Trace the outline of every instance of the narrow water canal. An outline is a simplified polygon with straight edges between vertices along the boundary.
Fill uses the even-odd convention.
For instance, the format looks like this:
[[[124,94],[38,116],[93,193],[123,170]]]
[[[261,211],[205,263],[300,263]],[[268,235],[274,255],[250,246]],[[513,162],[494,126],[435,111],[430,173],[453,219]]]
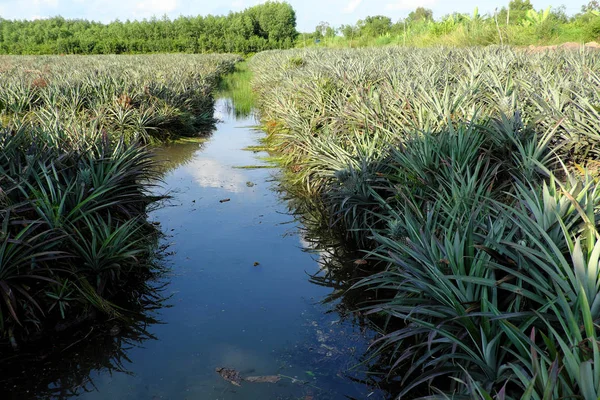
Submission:
[[[139,341],[122,340],[117,336],[109,340],[118,343],[118,357],[102,354],[102,349],[87,350],[91,357],[105,357],[112,368],[90,367],[91,372],[81,370],[81,363],[65,368],[60,382],[49,382],[49,386],[61,387],[55,397],[78,395],[84,399],[307,399],[381,399],[382,395],[353,379],[361,377],[361,366],[356,367],[368,346],[369,334],[336,312],[335,304],[320,304],[333,289],[310,283],[310,275],[319,272],[319,255],[307,250],[300,226],[289,213],[286,203],[275,189],[277,169],[242,167],[267,165],[260,159],[266,155],[243,149],[256,144],[262,134],[252,127],[257,123],[252,117],[236,119],[227,99],[217,101],[215,112],[220,122],[212,136],[205,143],[193,142],[175,144],[159,149],[157,155],[166,171],[161,189],[173,197],[165,205],[152,213],[150,219],[160,224],[169,247],[164,261],[170,269],[163,292],[167,306],[154,313],[160,322],[148,325]],[[234,369],[244,376],[280,375],[277,383],[243,383],[238,387],[228,382],[215,371],[220,367]],[[73,380],[74,387],[69,393],[68,378],[76,371],[90,376]]]

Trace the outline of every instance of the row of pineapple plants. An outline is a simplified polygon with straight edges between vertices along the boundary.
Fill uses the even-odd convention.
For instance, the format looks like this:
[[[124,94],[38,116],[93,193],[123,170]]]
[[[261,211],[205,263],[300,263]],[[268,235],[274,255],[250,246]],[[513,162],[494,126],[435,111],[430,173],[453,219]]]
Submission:
[[[213,94],[220,76],[233,70],[238,57],[231,55],[154,55],[150,56],[38,57],[0,57],[0,354],[56,332],[92,318],[126,318],[129,312],[119,299],[135,303],[135,295],[144,296],[147,284],[161,269],[155,258],[159,235],[159,228],[148,221],[147,213],[160,200],[154,187],[159,181],[161,168],[154,161],[150,144],[184,135],[199,135],[213,123]]]
[[[440,49],[387,48],[356,50],[297,50],[260,53],[250,61],[261,114],[268,132],[267,145],[286,168],[286,180],[306,196],[318,196],[332,225],[345,228],[347,238],[364,252],[372,271],[353,286],[377,299],[362,304],[360,312],[386,319],[386,328],[371,350],[384,357],[400,398],[481,399],[597,399],[600,392],[600,350],[597,339],[600,314],[600,236],[598,229],[600,202],[597,167],[600,132],[600,54],[590,50],[532,53],[508,48]]]

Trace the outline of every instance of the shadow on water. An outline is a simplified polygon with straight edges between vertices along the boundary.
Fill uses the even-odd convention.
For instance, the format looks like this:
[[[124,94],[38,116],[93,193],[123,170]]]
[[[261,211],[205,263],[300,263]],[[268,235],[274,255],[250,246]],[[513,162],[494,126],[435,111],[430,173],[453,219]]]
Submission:
[[[338,234],[327,229],[327,221],[301,200],[284,194],[272,169],[235,169],[249,165],[264,165],[265,153],[240,150],[256,143],[261,134],[248,127],[257,124],[250,113],[244,113],[230,98],[217,101],[215,116],[222,121],[214,135],[204,140],[178,141],[155,150],[164,175],[162,190],[172,194],[171,203],[152,213],[151,217],[165,232],[162,264],[169,264],[169,274],[137,291],[124,303],[129,310],[129,324],[112,321],[86,325],[63,338],[3,360],[0,351],[0,388],[3,399],[55,398],[114,399],[277,399],[286,400],[389,399],[390,389],[385,382],[386,367],[368,356],[368,349],[376,337],[374,319],[352,311],[369,298],[349,288],[361,277],[361,266],[354,262],[363,257],[345,244]],[[253,384],[244,382],[240,388],[231,384],[214,372],[217,367],[234,368],[244,376],[279,375],[281,379],[277,384]]]
[[[0,348],[0,354],[11,354],[0,358],[0,399],[66,399],[93,392],[97,389],[93,378],[98,374],[129,374],[128,365],[130,361],[129,354],[132,349],[143,347],[144,343],[157,339],[149,330],[151,326],[161,323],[157,314],[158,310],[166,307],[167,298],[164,294],[165,284],[159,279],[154,278],[127,294],[127,298],[115,300],[125,309],[122,319],[99,319],[80,325],[76,328],[43,339],[16,353]]]
[[[330,293],[321,299],[320,303],[327,309],[326,313],[333,313],[339,316],[340,320],[358,329],[368,338],[371,345],[353,358],[353,362],[343,374],[347,380],[373,389],[374,398],[395,398],[398,386],[396,378],[388,376],[391,366],[386,363],[390,358],[387,353],[377,351],[375,339],[379,337],[375,332],[383,332],[387,321],[377,315],[366,315],[359,310],[375,301],[374,293],[354,288],[355,283],[386,267],[382,265],[369,265],[373,262],[364,260],[365,253],[360,251],[345,238],[346,232],[331,228],[331,217],[323,211],[327,209],[318,198],[307,198],[294,194],[294,188],[280,180],[278,190],[287,203],[290,215],[294,216],[299,223],[305,252],[315,255],[320,266],[317,272],[309,276],[309,280],[312,284],[330,289]]]

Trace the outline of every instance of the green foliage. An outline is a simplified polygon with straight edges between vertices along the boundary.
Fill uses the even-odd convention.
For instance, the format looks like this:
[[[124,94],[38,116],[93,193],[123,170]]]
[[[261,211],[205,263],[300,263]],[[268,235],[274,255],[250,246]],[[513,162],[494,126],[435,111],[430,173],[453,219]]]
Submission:
[[[524,26],[538,26],[544,24],[548,19],[550,15],[550,6],[548,8],[542,11],[536,12],[535,10],[531,9],[526,12],[525,17],[522,22]]]
[[[599,40],[600,38],[600,16],[596,16],[596,17],[590,19],[587,25],[586,24],[586,29],[587,39],[593,41]]]
[[[395,349],[394,366],[403,372],[403,394],[443,392],[466,398],[476,392],[481,394],[473,398],[490,398],[498,392],[508,399],[537,398],[595,398],[599,387],[596,379],[598,360],[595,356],[596,336],[592,321],[597,318],[597,306],[591,306],[597,297],[598,260],[595,228],[589,224],[589,217],[596,223],[595,210],[599,201],[597,185],[591,179],[570,177],[559,191],[554,179],[540,189],[521,186],[514,181],[515,196],[501,202],[485,195],[463,211],[453,212],[456,202],[444,192],[438,193],[437,198],[425,197],[430,207],[422,208],[409,197],[390,215],[399,238],[377,233],[378,256],[391,263],[387,270],[362,282],[359,286],[376,290],[394,290],[395,296],[367,309],[373,312],[384,312],[407,323],[404,327],[382,338],[381,345]],[[482,180],[478,190],[489,192],[487,181]],[[480,159],[472,161],[471,166],[479,165]],[[449,377],[457,383],[449,385]],[[535,178],[527,184],[535,185]]]
[[[428,21],[433,20],[433,10],[422,7],[418,7],[417,9],[408,14],[408,20],[412,22],[417,22]]]
[[[253,20],[255,28],[254,35],[258,32],[258,36],[268,39],[270,46],[265,48],[272,48],[283,47],[282,45],[289,47],[297,35],[296,28],[296,17],[295,12],[289,4],[284,2],[283,3],[269,1],[263,4],[255,6],[248,9],[242,13],[248,13]]]
[[[528,12],[534,9],[534,8],[530,0],[513,0],[509,2],[508,9],[504,8],[499,12],[498,19],[501,23],[505,23],[508,19],[509,24],[519,24],[525,19]]]
[[[232,71],[239,57],[232,55],[153,55],[149,56],[130,56],[4,57],[0,62],[2,68],[0,86],[0,115],[10,128],[25,127],[47,131],[58,131],[57,135],[90,135],[94,132],[108,131],[115,139],[123,138],[126,142],[163,140],[173,136],[184,135],[195,136],[213,122],[212,115],[213,99],[211,94],[222,74]]]
[[[250,62],[262,112],[270,132],[269,143],[277,151],[291,182],[301,185],[305,192],[319,194],[319,211],[367,253],[371,265],[386,265],[355,285],[356,290],[368,291],[372,300],[362,306],[361,313],[386,317],[385,331],[372,347],[375,354],[386,358],[390,375],[400,380],[399,398],[514,399],[597,398],[600,388],[600,361],[596,322],[600,316],[600,233],[600,187],[585,165],[597,172],[599,132],[598,119],[598,53],[592,50],[534,53],[501,48],[458,50],[433,49],[421,50],[388,47],[382,49],[289,51],[258,54]],[[300,56],[303,64],[289,62]]]
[[[359,30],[359,34],[371,37],[375,37],[379,36],[384,35],[390,32],[392,26],[392,22],[389,17],[381,16],[374,16],[372,17],[368,17],[363,20],[358,21],[357,25]]]
[[[120,312],[111,303],[111,299],[133,281],[149,277],[154,269],[149,261],[156,243],[157,233],[154,227],[146,221],[146,207],[154,201],[148,191],[150,182],[156,179],[150,151],[137,145],[127,145],[122,141],[111,143],[105,135],[75,138],[53,132],[21,128],[16,131],[4,129],[0,132],[0,181],[2,185],[2,202],[0,240],[0,337],[17,342],[38,331],[51,330],[62,320],[77,320],[95,308],[114,317]]]
[[[153,263],[159,230],[147,221],[147,207],[159,199],[150,191],[160,175],[152,151],[141,143],[183,135],[195,135],[212,120],[213,90],[217,85],[221,75],[232,70],[239,57],[231,55],[162,55],[158,56],[132,56],[4,57],[0,62],[0,116],[3,126],[0,130],[0,339],[16,344],[42,332],[58,330],[57,326],[84,320],[94,312],[112,318],[121,317],[123,312],[117,300],[125,298],[135,302],[135,291],[158,270]]]
[[[379,46],[392,44],[416,47],[429,47],[438,45],[457,47],[462,47],[497,44],[502,45],[549,45],[570,42],[584,42],[595,41],[599,36],[596,28],[598,11],[591,6],[575,16],[568,16],[564,6],[537,11],[533,9],[531,2],[518,0],[510,3],[509,9],[505,8],[494,14],[480,14],[478,7],[470,14],[453,13],[434,20],[430,9],[419,8],[411,13],[406,19],[393,23],[386,16],[371,16],[352,24],[342,25],[339,30],[343,37],[339,37],[319,43],[320,46],[335,47],[360,47]],[[308,42],[301,40],[296,45],[306,46]]]
[[[295,10],[286,2],[269,2],[249,8],[241,12],[231,13],[226,16],[212,16],[182,17],[172,20],[167,18],[138,21],[116,21],[106,24],[83,20],[67,20],[61,17],[31,21],[9,20],[0,19],[0,54],[121,54],[181,52],[190,53],[210,53],[214,52],[251,53],[269,49],[291,48],[297,35]]]
[[[360,35],[360,31],[358,27],[350,24],[346,25],[342,25],[340,28],[340,33],[347,39],[352,40]]]

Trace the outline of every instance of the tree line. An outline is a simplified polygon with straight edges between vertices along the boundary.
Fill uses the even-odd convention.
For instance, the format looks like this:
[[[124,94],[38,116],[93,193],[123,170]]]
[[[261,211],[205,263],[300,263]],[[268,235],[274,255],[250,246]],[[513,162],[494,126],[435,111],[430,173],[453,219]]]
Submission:
[[[297,35],[295,10],[286,2],[268,2],[239,12],[232,12],[225,16],[209,16],[181,17],[171,20],[167,17],[138,21],[115,21],[107,24],[79,19],[65,19],[61,17],[31,21],[0,19],[0,54],[104,54],[180,52],[191,53],[222,53],[226,52],[247,54],[272,49],[293,48]]]
[[[490,14],[480,14],[477,8],[470,14],[453,13],[435,20],[432,9],[420,7],[410,13],[406,18],[396,21],[386,16],[380,15],[367,17],[354,24],[348,24],[335,27],[326,22],[321,22],[312,33],[301,34],[301,46],[322,42],[334,42],[341,45],[353,42],[358,45],[396,44],[404,42],[409,45],[434,44],[482,45],[495,43],[522,44],[539,44],[569,41],[592,41],[600,39],[600,3],[594,0],[583,6],[580,12],[575,15],[567,15],[565,7],[549,8],[542,10],[536,10],[530,0],[511,0],[507,7],[503,7]]]

